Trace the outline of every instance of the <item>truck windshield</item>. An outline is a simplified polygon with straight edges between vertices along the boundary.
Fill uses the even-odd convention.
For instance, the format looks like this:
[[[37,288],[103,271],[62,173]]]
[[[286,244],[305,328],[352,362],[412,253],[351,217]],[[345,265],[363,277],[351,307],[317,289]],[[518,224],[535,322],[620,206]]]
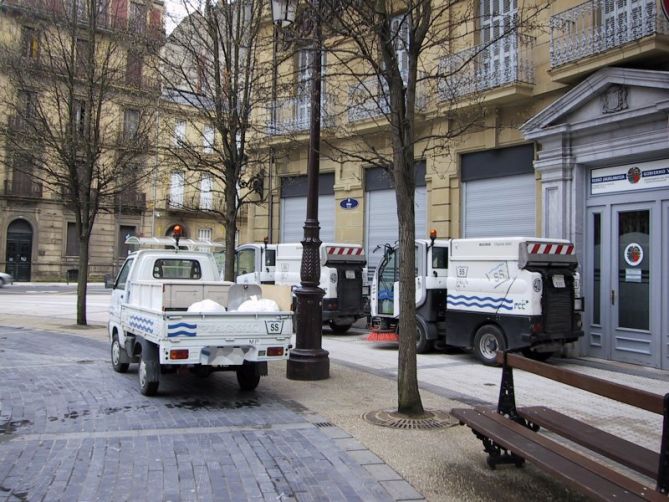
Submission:
[[[235,261],[235,277],[246,274],[255,272],[255,249],[244,249],[236,252]]]
[[[201,279],[201,270],[199,262],[196,260],[182,259],[157,259],[154,264],[153,271],[153,277],[157,279],[174,279],[197,280]]]

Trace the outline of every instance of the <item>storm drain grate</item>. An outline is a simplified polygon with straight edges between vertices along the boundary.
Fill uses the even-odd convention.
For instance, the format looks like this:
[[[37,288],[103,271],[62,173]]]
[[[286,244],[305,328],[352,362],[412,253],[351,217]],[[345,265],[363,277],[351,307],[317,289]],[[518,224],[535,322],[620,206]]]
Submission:
[[[419,417],[410,417],[391,410],[379,410],[363,413],[362,418],[370,424],[397,429],[418,430],[428,430],[446,428],[456,425],[460,423],[446,412],[437,410],[425,410],[423,415]]]
[[[319,423],[314,423],[314,426],[321,428],[330,427],[334,427],[334,424],[333,424],[329,422],[317,422]]]

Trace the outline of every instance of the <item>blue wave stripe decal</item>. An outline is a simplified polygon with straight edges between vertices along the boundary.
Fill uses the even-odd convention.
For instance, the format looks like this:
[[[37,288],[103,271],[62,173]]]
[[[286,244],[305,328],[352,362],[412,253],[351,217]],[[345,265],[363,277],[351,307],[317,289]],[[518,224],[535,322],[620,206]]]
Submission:
[[[505,298],[483,297],[476,296],[456,295],[448,295],[448,300],[467,300],[471,301],[475,300],[482,301],[487,301],[507,303],[511,304],[514,302],[510,299]]]
[[[151,319],[144,318],[140,316],[133,315],[129,317],[129,326],[136,329],[143,331],[152,333],[153,329],[154,321]]]
[[[191,331],[179,330],[180,331],[168,332],[167,336],[170,337],[174,337],[183,335],[184,336],[195,337],[197,333]]]
[[[468,307],[474,307],[500,309],[509,310],[513,310],[513,306],[505,305],[501,303],[494,304],[490,303],[467,302],[461,301],[456,302],[449,300],[447,302],[448,305],[460,305]]]
[[[181,323],[170,324],[168,325],[168,329],[174,329],[184,327],[190,329],[195,329],[197,328],[197,324],[191,324],[183,322],[179,322]]]

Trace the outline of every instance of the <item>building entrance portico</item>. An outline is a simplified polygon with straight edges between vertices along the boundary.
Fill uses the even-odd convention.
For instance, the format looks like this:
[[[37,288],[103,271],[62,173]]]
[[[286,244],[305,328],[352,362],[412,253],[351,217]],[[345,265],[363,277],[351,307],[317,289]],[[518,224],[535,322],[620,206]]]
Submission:
[[[526,138],[536,140],[540,145],[534,167],[541,174],[543,206],[542,228],[544,236],[570,239],[576,245],[582,279],[582,292],[585,297],[584,328],[586,335],[577,349],[580,354],[665,369],[669,369],[669,315],[666,301],[669,293],[669,72],[615,68],[606,68],[594,74],[523,125],[522,130]]]

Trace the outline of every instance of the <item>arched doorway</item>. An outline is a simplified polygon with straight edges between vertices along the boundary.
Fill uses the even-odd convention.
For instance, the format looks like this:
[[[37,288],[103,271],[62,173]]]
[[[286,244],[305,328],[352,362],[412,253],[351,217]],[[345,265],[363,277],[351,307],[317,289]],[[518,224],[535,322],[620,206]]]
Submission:
[[[8,227],[7,233],[6,254],[6,271],[13,276],[16,281],[30,281],[31,277],[31,264],[33,231],[31,226],[26,220],[18,219],[12,222]]]

